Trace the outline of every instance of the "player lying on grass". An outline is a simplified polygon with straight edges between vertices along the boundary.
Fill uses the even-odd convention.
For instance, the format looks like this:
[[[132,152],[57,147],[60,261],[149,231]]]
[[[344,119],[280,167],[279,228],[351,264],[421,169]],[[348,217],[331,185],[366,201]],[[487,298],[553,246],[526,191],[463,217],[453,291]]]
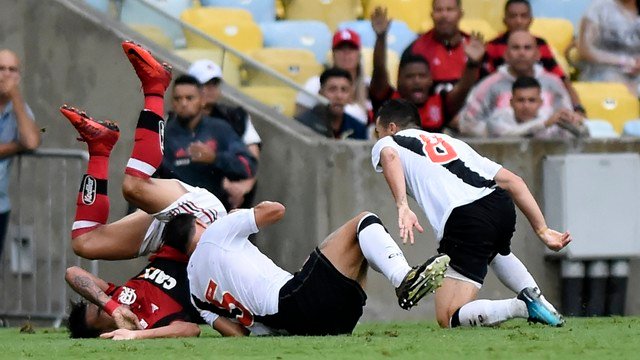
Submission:
[[[516,221],[514,202],[525,215],[541,241],[550,249],[558,251],[570,243],[571,237],[568,232],[560,233],[548,228],[538,205],[522,179],[500,165],[479,155],[465,143],[446,135],[419,131],[419,113],[413,104],[403,100],[390,100],[379,110],[375,128],[380,139],[372,149],[372,162],[376,171],[383,172],[397,205],[400,236],[406,242],[407,236],[413,244],[413,228],[423,231],[416,216],[408,206],[407,192],[413,196],[422,208],[434,229],[439,246],[438,251],[450,255],[451,263],[441,288],[436,291],[436,317],[441,327],[496,325],[510,318],[521,317],[555,326],[562,326],[564,319],[541,294],[535,281],[526,268],[511,252],[510,244]],[[485,278],[489,263],[503,283],[518,293],[516,298],[504,300],[475,300]]]
[[[250,235],[280,220],[285,214],[284,206],[276,202],[264,202],[253,208],[235,211],[211,224],[203,234],[189,261],[188,271],[192,300],[208,324],[227,316],[243,326],[250,332],[257,335],[279,334],[286,335],[327,335],[350,334],[361,316],[366,299],[363,287],[369,266],[384,275],[394,286],[400,307],[410,308],[429,292],[439,287],[450,258],[445,255],[438,255],[413,268],[409,266],[402,252],[375,214],[364,212],[350,220],[327,237],[310,255],[299,272],[292,274],[280,268],[247,239]],[[191,232],[196,221],[192,216]]]
[[[119,129],[111,122],[95,121],[83,112],[63,105],[61,111],[78,131],[81,140],[87,142],[90,156],[87,172],[83,177],[72,234],[72,247],[77,254],[86,258],[123,259],[157,251],[145,268],[122,287],[117,288],[78,267],[67,269],[66,279],[70,286],[91,303],[80,302],[73,305],[69,322],[72,337],[92,337],[99,336],[117,339],[188,336],[198,336],[199,326],[188,321],[200,320],[189,300],[186,267],[187,259],[204,227],[227,213],[218,199],[207,191],[189,186],[175,180],[159,180],[149,178],[162,159],[159,131],[161,124],[162,105],[149,100],[161,98],[170,80],[170,72],[136,44],[125,42],[123,47],[140,78],[145,92],[145,110],[140,114],[132,157],[129,161],[123,187],[125,197],[145,211],[139,211],[111,224],[105,224],[109,214],[109,199],[106,191],[107,187],[109,156],[119,136]],[[197,230],[187,233],[164,231],[167,219],[179,224],[181,213],[193,214],[198,220]],[[235,335],[239,327],[222,318],[212,326],[225,335]]]

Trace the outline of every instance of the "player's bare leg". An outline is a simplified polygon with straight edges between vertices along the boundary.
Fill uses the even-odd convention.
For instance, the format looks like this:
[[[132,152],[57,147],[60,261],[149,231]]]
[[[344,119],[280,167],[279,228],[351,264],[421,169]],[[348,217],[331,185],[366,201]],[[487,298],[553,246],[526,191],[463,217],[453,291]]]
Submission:
[[[325,240],[320,244],[319,248],[321,252],[333,265],[338,271],[348,278],[355,280],[363,286],[366,279],[366,274],[368,266],[359,244],[356,232],[359,221],[369,213],[363,212],[343,225],[325,238]]]
[[[454,313],[464,305],[476,299],[479,290],[475,284],[457,279],[446,277],[443,281],[442,286],[436,290],[435,297],[435,304],[436,318],[440,326],[444,328],[449,327],[450,320]]]

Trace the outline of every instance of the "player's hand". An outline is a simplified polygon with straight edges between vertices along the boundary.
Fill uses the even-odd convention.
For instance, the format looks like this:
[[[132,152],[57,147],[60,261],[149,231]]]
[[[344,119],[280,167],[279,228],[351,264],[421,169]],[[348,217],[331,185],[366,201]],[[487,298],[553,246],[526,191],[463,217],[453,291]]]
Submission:
[[[479,63],[482,59],[485,53],[485,48],[483,35],[478,32],[472,32],[469,40],[463,43],[464,52],[468,59],[474,62]]]
[[[195,142],[191,143],[188,149],[189,154],[192,162],[211,164],[216,161],[216,151],[206,144],[200,141]]]
[[[384,7],[377,6],[371,15],[371,19],[370,19],[372,27],[377,36],[381,36],[387,33],[391,20],[387,15],[387,9]]]
[[[119,329],[106,333],[100,334],[100,338],[104,339],[121,340],[132,340],[137,338],[137,332],[133,330],[123,329]]]
[[[115,309],[112,315],[119,329],[123,329],[136,330],[143,329],[136,315],[126,306],[121,305]]]
[[[411,244],[414,244],[414,237],[413,230],[414,226],[421,234],[424,231],[422,227],[419,223],[417,217],[413,211],[406,205],[399,207],[398,210],[398,222],[401,239],[402,237],[403,244],[406,244],[408,237]]]
[[[554,251],[558,251],[562,249],[568,245],[572,240],[571,234],[567,231],[568,232],[561,233],[552,229],[547,228],[537,233],[538,236],[548,248]]]

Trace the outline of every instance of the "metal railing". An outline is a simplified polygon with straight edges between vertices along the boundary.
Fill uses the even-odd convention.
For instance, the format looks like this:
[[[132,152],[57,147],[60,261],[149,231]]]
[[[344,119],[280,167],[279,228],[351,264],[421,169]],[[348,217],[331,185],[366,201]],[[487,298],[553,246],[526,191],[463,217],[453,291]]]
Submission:
[[[66,268],[73,265],[82,265],[96,275],[98,271],[98,262],[85,260],[74,255],[69,245],[71,224],[73,217],[78,189],[78,181],[85,171],[88,155],[87,151],[60,149],[42,149],[27,153],[16,156],[14,160],[10,193],[12,207],[4,251],[0,263],[0,316],[6,325],[11,325],[10,320],[32,319],[42,321],[57,327],[67,315],[67,306],[70,295],[64,277]]]

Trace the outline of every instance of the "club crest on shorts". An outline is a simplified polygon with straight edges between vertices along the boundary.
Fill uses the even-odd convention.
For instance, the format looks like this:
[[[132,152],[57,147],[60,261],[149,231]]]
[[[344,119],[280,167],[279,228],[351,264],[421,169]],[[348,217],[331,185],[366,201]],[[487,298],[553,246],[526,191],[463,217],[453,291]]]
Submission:
[[[97,186],[97,182],[94,177],[90,175],[86,175],[83,180],[82,185],[82,194],[81,196],[83,204],[88,205],[93,204],[96,198]]]
[[[123,285],[122,291],[118,297],[118,302],[124,305],[130,305],[134,303],[136,301],[137,297],[135,290],[127,287]]]
[[[164,154],[164,148],[165,128],[165,124],[163,120],[160,120],[158,125],[158,129],[160,146],[161,153]]]

